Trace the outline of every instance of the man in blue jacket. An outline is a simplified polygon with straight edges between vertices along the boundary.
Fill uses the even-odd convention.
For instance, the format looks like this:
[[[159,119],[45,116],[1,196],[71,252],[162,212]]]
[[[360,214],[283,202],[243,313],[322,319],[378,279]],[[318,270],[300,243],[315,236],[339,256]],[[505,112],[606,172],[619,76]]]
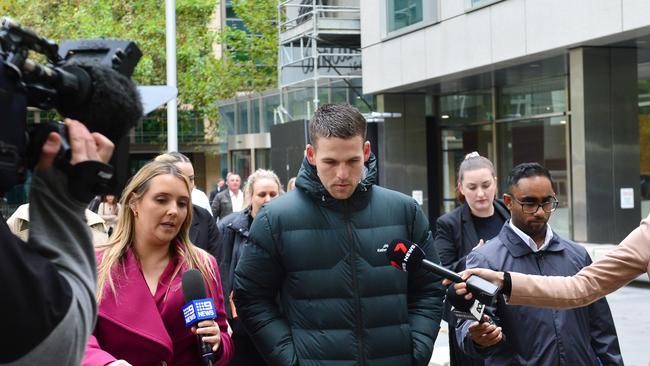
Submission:
[[[568,310],[559,310],[505,305],[504,298],[499,298],[496,311],[500,327],[486,323],[480,324],[466,320],[460,323],[456,329],[460,345],[467,354],[486,359],[485,365],[623,365],[616,331],[608,304],[604,298],[584,308]],[[570,276],[591,263],[590,257],[584,248],[555,234],[547,223],[551,214],[556,208],[558,203],[549,171],[538,163],[524,163],[513,168],[508,177],[508,193],[504,194],[504,202],[511,213],[511,219],[505,223],[499,235],[468,255],[467,268],[478,267],[540,275]]]
[[[441,319],[443,293],[439,277],[423,270],[413,273],[401,272],[390,266],[381,247],[394,239],[408,239],[421,245],[429,260],[439,263],[428,222],[419,205],[411,197],[375,185],[377,176],[376,161],[366,140],[366,122],[362,115],[350,105],[323,105],[315,113],[309,124],[310,143],[306,147],[306,157],[298,174],[295,189],[265,205],[254,219],[249,234],[250,244],[245,245],[235,272],[234,298],[240,320],[267,362],[272,365],[428,365]]]

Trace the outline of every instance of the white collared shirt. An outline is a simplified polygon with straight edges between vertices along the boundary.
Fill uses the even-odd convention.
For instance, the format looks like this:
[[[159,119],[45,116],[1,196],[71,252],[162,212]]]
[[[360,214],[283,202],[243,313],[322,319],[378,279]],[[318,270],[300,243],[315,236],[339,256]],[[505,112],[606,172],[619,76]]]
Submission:
[[[553,233],[549,224],[546,224],[546,233],[543,245],[538,249],[537,245],[533,239],[514,225],[512,224],[512,220],[508,220],[508,224],[513,231],[529,246],[534,253],[541,251],[546,250],[552,237],[553,237]]]
[[[229,194],[231,199],[232,207],[233,212],[239,212],[243,209],[243,205],[244,201],[243,194],[241,190],[240,189],[236,195],[230,190],[229,189]]]
[[[191,199],[192,203],[196,205],[205,209],[212,215],[212,210],[210,206],[210,203],[208,198],[204,192],[196,188],[194,188],[191,193]]]

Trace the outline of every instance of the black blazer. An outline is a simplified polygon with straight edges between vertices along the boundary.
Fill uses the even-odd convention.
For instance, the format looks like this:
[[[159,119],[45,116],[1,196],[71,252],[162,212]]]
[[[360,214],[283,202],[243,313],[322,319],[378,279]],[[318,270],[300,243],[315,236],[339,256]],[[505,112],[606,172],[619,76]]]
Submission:
[[[192,206],[193,211],[192,222],[189,231],[189,236],[192,243],[196,246],[205,250],[210,254],[214,256],[217,249],[219,234],[215,220],[211,214],[205,209],[193,204]]]
[[[439,255],[442,265],[452,271],[459,272],[465,269],[465,258],[478,243],[479,239],[474,226],[469,206],[465,202],[464,204],[438,218],[436,222],[436,228],[434,238],[434,243]],[[495,199],[493,204],[495,208],[495,214],[499,215],[507,221],[510,217],[509,212],[503,202]]]

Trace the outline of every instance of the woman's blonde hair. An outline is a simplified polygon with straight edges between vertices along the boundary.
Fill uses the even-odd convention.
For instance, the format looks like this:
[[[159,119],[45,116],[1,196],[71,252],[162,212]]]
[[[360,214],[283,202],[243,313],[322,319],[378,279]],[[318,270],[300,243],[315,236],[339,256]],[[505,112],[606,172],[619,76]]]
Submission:
[[[253,173],[249,176],[245,184],[244,191],[244,207],[250,210],[252,206],[253,187],[255,183],[260,179],[266,178],[275,181],[278,187],[278,194],[280,195],[284,192],[281,185],[280,180],[276,174],[272,170],[258,169]]]
[[[123,208],[119,214],[117,225],[108,243],[98,246],[97,250],[102,254],[101,261],[98,266],[97,300],[100,304],[104,296],[104,289],[107,283],[113,294],[117,294],[112,271],[121,265],[126,256],[128,249],[133,247],[135,236],[135,216],[133,208],[133,204],[142,198],[149,189],[153,178],[163,175],[173,175],[183,181],[189,194],[190,186],[188,179],[173,163],[156,161],[152,161],[143,166],[130,180],[122,193],[120,202]],[[206,252],[192,244],[189,238],[189,229],[192,219],[192,207],[190,202],[187,215],[176,237],[170,244],[170,257],[177,255],[180,259],[178,266],[174,270],[172,280],[179,273],[184,265],[190,268],[195,268],[199,270],[205,279],[216,279],[216,275]],[[213,295],[217,289],[210,288]],[[140,212],[141,215],[146,215],[146,212]]]

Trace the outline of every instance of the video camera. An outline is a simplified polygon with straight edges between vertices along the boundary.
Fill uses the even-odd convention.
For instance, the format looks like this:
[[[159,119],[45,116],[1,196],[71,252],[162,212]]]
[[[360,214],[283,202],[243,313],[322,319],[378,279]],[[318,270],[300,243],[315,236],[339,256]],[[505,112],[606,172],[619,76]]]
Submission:
[[[47,111],[55,108],[63,117],[79,120],[92,132],[98,132],[109,138],[116,146],[111,163],[114,167],[119,155],[128,154],[128,132],[143,116],[142,106],[137,88],[130,78],[142,54],[134,42],[102,39],[63,41],[61,46],[4,16],[0,26],[0,197],[10,189],[25,180],[27,170],[37,164],[42,146],[50,132],[58,132],[62,138],[62,146],[54,164],[69,174],[71,184],[79,184],[79,180],[86,180],[86,191],[70,188],[72,194],[83,200],[115,190],[116,180],[111,166],[97,162],[82,169],[72,169],[69,163],[71,152],[66,139],[66,129],[61,122],[39,123],[28,129],[26,119],[28,106]],[[42,65],[28,58],[31,51],[41,54],[47,58],[47,65]]]

